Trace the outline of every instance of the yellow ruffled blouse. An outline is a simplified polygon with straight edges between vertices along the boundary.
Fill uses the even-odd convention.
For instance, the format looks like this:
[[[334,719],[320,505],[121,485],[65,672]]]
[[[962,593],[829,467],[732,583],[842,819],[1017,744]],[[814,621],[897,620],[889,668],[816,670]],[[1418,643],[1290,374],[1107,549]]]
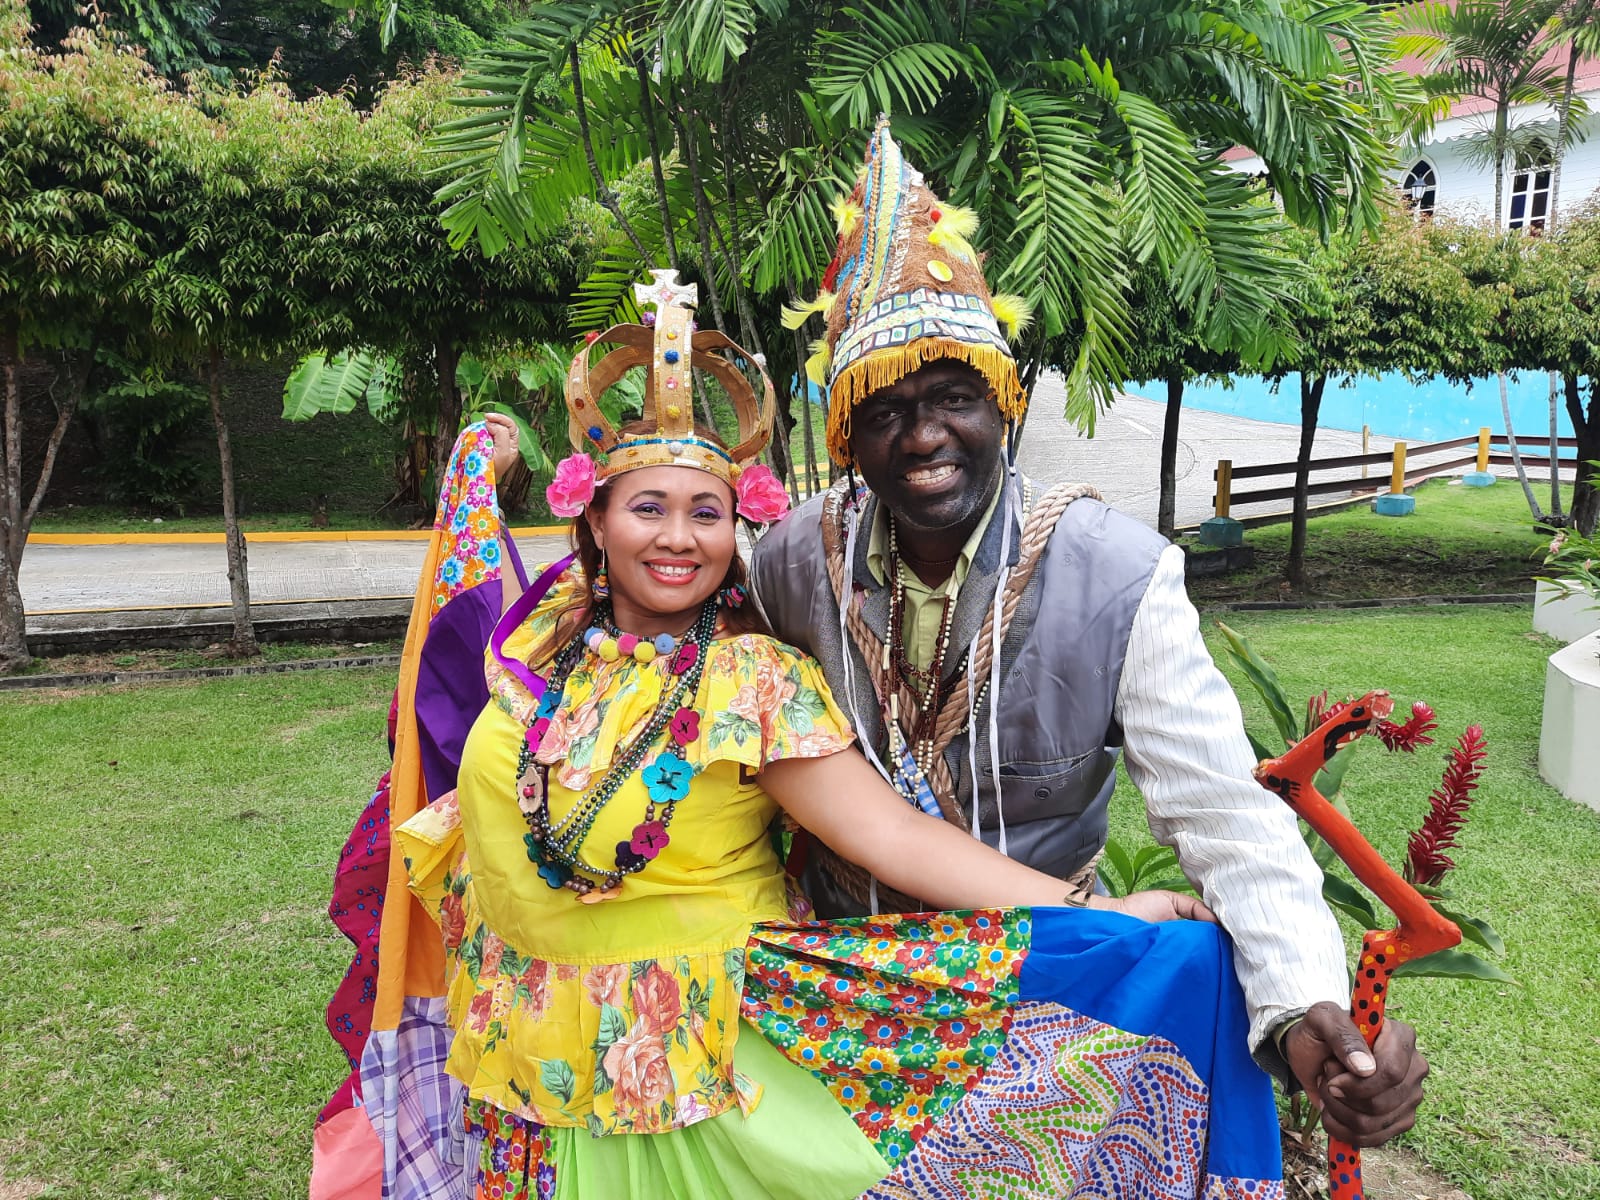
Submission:
[[[777,807],[755,779],[763,765],[783,758],[828,756],[847,748],[853,738],[814,661],[768,636],[738,635],[713,640],[692,709],[700,715],[699,736],[680,751],[693,772],[688,796],[677,805],[668,845],[641,872],[626,877],[618,897],[592,905],[544,882],[526,851],[527,828],[514,796],[519,746],[537,705],[524,686],[487,655],[491,699],[466,741],[456,790],[396,830],[414,891],[440,922],[446,946],[449,1012],[455,1035],[447,1067],[477,1097],[522,1117],[555,1126],[585,1126],[594,1134],[666,1131],[756,1103],[758,1091],[733,1070],[745,945],[751,924],[790,916],[788,889],[775,844]],[[650,718],[670,677],[664,658],[647,665],[586,654],[571,674],[536,756],[548,766],[551,822],[559,822]],[[648,792],[637,771],[605,806],[585,840],[582,858],[601,864],[644,816]],[[504,645],[506,656],[525,659],[540,646],[581,580],[570,572]],[[670,742],[665,730],[645,761]]]

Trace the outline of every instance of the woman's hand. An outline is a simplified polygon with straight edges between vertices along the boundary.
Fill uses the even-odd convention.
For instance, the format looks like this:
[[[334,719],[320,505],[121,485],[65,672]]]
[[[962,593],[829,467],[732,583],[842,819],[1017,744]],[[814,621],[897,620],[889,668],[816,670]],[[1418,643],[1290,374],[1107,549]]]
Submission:
[[[484,415],[484,420],[490,431],[494,444],[493,463],[494,473],[497,484],[504,481],[507,474],[520,459],[519,442],[519,432],[516,424],[510,417],[499,413],[489,413]]]
[[[1122,898],[1092,896],[1088,907],[1110,911],[1116,911],[1153,923],[1184,919],[1218,923],[1214,913],[1195,896],[1166,890],[1152,890],[1132,893]]]

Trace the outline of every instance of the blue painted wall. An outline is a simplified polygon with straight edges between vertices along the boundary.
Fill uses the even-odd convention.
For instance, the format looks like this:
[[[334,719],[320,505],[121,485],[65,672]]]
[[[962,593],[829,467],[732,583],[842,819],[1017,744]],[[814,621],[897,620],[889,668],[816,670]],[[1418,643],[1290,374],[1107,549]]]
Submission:
[[[1485,425],[1498,434],[1505,432],[1496,379],[1476,380],[1470,389],[1437,379],[1415,386],[1399,375],[1357,379],[1350,387],[1329,387],[1324,394],[1318,423],[1323,427],[1359,432],[1367,424],[1374,434],[1415,442],[1434,442],[1474,434]],[[1194,381],[1185,386],[1184,407],[1295,425],[1299,425],[1299,378],[1290,375],[1275,394],[1267,383],[1255,377],[1238,377],[1231,388]],[[1507,377],[1513,424],[1520,444],[1549,437],[1548,375],[1536,371]],[[1560,436],[1574,436],[1563,399],[1558,397]],[[1164,392],[1145,392],[1152,399],[1163,399]]]

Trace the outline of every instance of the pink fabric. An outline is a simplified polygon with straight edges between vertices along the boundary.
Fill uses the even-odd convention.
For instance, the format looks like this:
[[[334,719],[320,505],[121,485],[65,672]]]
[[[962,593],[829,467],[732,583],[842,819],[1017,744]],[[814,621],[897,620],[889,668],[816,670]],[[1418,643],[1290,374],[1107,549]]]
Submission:
[[[380,1200],[382,1188],[382,1148],[364,1111],[359,1108],[346,1108],[329,1119],[319,1123],[314,1134],[313,1161],[308,1200]]]

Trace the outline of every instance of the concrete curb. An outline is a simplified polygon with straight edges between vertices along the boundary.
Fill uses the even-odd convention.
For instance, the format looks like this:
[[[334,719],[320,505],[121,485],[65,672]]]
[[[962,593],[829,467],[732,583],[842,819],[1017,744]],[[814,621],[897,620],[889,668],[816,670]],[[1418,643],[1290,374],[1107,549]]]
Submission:
[[[1225,602],[1197,606],[1199,613],[1298,611],[1506,604],[1531,604],[1535,598],[1535,592],[1521,593],[1472,595],[1428,595],[1412,597],[1392,597],[1344,600],[1300,601],[1249,601]]]
[[[226,541],[224,532],[200,532],[142,533],[125,532],[109,533],[44,533],[30,534],[27,545],[157,545],[222,544]],[[245,533],[246,541],[283,543],[314,542],[426,541],[432,536],[432,530],[382,530],[352,531],[310,530],[306,531],[262,531]],[[509,531],[513,537],[549,536],[566,535],[569,526],[514,527]]]
[[[277,663],[165,670],[119,671],[0,678],[0,692],[11,691],[77,687],[108,684],[130,684],[289,673],[313,670],[394,667],[399,666],[401,655],[374,655],[336,658],[296,660]]]

